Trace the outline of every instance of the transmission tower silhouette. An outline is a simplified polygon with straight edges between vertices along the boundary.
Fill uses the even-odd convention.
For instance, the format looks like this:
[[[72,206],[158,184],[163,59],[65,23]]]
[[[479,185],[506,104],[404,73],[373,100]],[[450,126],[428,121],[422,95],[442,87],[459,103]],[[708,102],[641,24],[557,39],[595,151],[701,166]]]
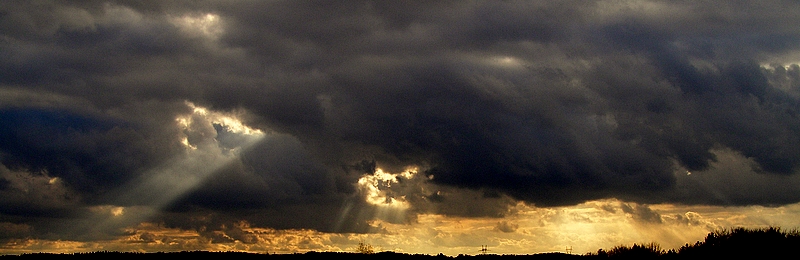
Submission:
[[[486,255],[488,250],[488,245],[482,245],[482,247],[480,251],[482,255]]]
[[[565,250],[567,254],[571,254],[572,252],[572,246],[567,246],[565,249]]]

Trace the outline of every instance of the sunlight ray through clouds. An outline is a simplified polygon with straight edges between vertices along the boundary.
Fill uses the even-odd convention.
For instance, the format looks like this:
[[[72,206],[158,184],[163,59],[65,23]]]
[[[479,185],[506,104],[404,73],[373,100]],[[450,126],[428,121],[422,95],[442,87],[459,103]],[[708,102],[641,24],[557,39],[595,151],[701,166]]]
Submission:
[[[93,208],[95,213],[106,212],[96,215],[98,219],[91,222],[97,223],[89,229],[104,233],[106,229],[115,229],[147,220],[151,216],[185,194],[191,191],[219,169],[239,158],[239,154],[264,138],[266,134],[260,130],[250,128],[237,119],[235,115],[213,111],[187,103],[192,110],[191,114],[176,118],[176,125],[181,128],[185,134],[181,142],[186,146],[186,152],[170,159],[165,164],[145,172],[137,179],[125,185],[115,193],[115,205],[98,206]],[[237,143],[235,147],[224,147],[217,139],[219,134],[214,125],[220,126],[223,130],[240,136],[242,141]]]

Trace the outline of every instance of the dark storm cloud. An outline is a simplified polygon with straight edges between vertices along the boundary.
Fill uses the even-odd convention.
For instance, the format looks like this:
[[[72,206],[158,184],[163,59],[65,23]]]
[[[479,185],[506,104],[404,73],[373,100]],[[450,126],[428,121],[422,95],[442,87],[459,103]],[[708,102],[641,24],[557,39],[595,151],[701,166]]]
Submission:
[[[17,217],[58,210],[63,215],[85,215],[89,208],[108,205],[156,206],[167,211],[153,216],[173,226],[203,230],[246,218],[252,225],[337,231],[375,231],[365,221],[378,213],[381,207],[367,203],[356,183],[362,175],[380,169],[397,174],[409,166],[419,166],[420,174],[383,191],[393,198],[407,198],[410,213],[424,212],[466,216],[503,216],[515,199],[541,206],[568,205],[594,199],[617,198],[635,202],[737,205],[773,205],[800,201],[795,184],[800,163],[800,95],[798,71],[800,32],[794,23],[800,16],[797,2],[591,1],[241,1],[135,1],[4,1],[0,6],[0,157],[0,192],[12,195],[57,177],[58,192],[79,198],[46,203],[4,195],[0,209],[8,226],[24,231]],[[266,134],[257,142],[206,115],[192,112],[194,104],[211,112],[235,114],[245,124]],[[199,222],[191,214],[203,215],[213,211],[228,212]],[[177,194],[148,192],[175,184]],[[412,217],[385,217],[390,222],[414,221]],[[735,190],[722,180],[735,178]],[[179,117],[193,122],[185,126],[178,125]],[[498,230],[514,230],[503,221]],[[476,200],[495,202],[484,204],[463,202]]]
[[[112,118],[94,118],[62,111],[52,111],[32,109],[5,109],[0,114],[0,119],[5,126],[0,133],[0,140],[2,152],[2,163],[12,169],[29,171],[35,173],[43,172],[52,177],[59,177],[68,183],[70,187],[82,193],[94,193],[100,190],[118,185],[130,177],[130,173],[151,165],[158,161],[160,156],[167,153],[161,144],[151,143],[159,140],[150,140],[125,122],[117,122]]]

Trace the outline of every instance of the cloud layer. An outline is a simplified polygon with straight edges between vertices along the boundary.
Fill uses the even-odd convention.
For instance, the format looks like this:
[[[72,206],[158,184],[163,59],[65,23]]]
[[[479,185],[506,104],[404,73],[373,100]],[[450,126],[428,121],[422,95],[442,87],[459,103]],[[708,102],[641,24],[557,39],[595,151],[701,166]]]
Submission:
[[[245,219],[252,226],[280,229],[309,229],[327,232],[383,232],[374,220],[410,224],[421,213],[469,217],[504,217],[518,201],[539,207],[575,205],[594,200],[614,198],[637,203],[665,203],[695,205],[782,205],[800,202],[800,66],[800,29],[795,25],[800,13],[796,1],[739,2],[653,1],[315,1],[137,1],[5,1],[0,6],[0,192],[0,223],[7,223],[8,237],[91,239],[112,235],[135,222],[152,221],[174,228],[213,231]],[[94,233],[76,237],[64,224],[89,225],[102,216],[106,221]],[[646,208],[623,206],[622,211],[639,216],[642,221],[661,221]],[[497,230],[511,233],[519,228],[514,223],[498,221]]]

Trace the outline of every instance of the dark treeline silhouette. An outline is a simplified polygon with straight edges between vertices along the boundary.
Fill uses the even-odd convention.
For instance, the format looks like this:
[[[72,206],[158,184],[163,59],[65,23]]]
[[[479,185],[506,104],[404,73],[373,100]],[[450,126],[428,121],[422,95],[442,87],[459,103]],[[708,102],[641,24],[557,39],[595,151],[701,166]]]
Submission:
[[[697,259],[701,258],[710,259],[749,257],[755,257],[771,259],[785,256],[800,247],[800,234],[797,230],[783,231],[777,227],[768,227],[770,228],[755,229],[737,228],[720,230],[709,233],[703,241],[699,241],[693,244],[686,244],[677,250],[664,250],[657,243],[643,244],[635,244],[631,247],[623,246],[618,246],[606,251],[601,249],[594,253],[585,255],[594,258],[635,259],[661,258],[668,259]]]
[[[664,250],[658,243],[640,244],[635,244],[631,246],[617,246],[610,249],[600,249],[595,253],[590,253],[582,255],[559,253],[545,253],[526,255],[499,255],[495,254],[447,256],[442,254],[434,255],[398,253],[394,252],[360,253],[332,252],[314,252],[287,254],[264,254],[240,252],[225,252],[191,251],[146,253],[101,251],[97,252],[66,254],[38,253],[15,255],[0,255],[0,260],[13,259],[51,258],[66,259],[111,259],[127,257],[158,258],[171,258],[176,259],[186,257],[191,258],[270,259],[285,259],[289,260],[302,259],[312,259],[342,257],[349,259],[447,259],[454,258],[458,260],[471,259],[483,260],[494,259],[583,259],[688,259],[711,258],[715,259],[740,257],[781,258],[794,252],[790,252],[800,247],[800,230],[784,231],[776,227],[769,228],[755,229],[737,228],[720,230],[709,233],[703,241],[698,241],[693,244],[686,244],[678,249]]]

